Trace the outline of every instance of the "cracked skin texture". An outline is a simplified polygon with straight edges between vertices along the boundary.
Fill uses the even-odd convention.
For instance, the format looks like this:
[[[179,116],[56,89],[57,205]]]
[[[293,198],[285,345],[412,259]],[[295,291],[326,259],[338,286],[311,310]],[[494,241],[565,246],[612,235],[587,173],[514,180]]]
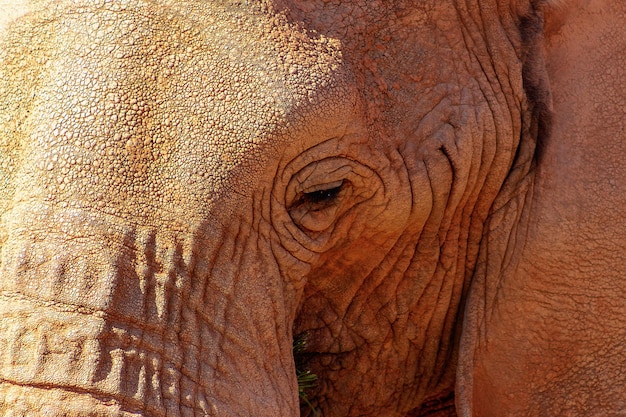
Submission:
[[[468,416],[619,415],[626,401],[617,380],[624,374],[620,332],[623,327],[624,166],[624,7],[619,0],[540,2],[492,0],[470,1],[37,1],[0,2],[0,414],[10,416],[312,416],[298,401],[292,338],[306,332],[307,350],[295,360],[320,377],[307,396],[323,416]]]

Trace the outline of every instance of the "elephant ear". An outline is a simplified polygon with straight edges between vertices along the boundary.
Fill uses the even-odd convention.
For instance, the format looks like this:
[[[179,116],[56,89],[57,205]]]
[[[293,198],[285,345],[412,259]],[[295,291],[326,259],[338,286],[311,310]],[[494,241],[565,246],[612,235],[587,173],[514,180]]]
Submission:
[[[510,416],[621,415],[626,407],[626,293],[626,138],[625,130],[626,70],[626,3],[622,0],[573,1],[542,4],[536,16],[546,15],[541,31],[535,32],[532,24],[521,29],[529,43],[525,66],[525,86],[529,104],[528,117],[516,163],[493,206],[481,245],[478,263],[466,302],[456,387],[457,407],[460,416]]]

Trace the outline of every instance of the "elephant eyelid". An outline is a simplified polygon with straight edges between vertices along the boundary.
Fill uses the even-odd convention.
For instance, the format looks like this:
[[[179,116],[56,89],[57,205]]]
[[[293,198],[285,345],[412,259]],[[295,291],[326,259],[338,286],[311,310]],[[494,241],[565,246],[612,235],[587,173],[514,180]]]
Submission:
[[[342,189],[344,184],[344,180],[342,180],[340,184],[331,188],[323,189],[310,192],[304,193],[302,197],[305,201],[310,203],[317,204],[325,202],[336,199],[339,193]]]

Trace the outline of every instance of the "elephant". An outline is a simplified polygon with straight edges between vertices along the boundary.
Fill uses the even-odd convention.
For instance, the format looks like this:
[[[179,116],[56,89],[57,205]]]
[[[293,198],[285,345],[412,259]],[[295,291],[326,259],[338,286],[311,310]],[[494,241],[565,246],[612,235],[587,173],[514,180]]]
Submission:
[[[626,133],[626,4],[621,0],[134,0],[21,0],[0,3],[0,412],[4,416],[126,417],[205,416],[380,416],[617,416],[626,414]]]

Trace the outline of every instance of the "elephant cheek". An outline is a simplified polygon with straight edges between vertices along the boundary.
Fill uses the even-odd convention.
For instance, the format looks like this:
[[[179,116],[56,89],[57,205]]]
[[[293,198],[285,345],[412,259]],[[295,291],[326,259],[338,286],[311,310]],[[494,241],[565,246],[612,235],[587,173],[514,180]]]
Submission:
[[[282,308],[273,299],[280,289],[263,279],[268,276],[279,279],[270,262],[253,268],[254,255],[244,256],[245,251],[235,252],[235,243],[223,238],[218,246],[210,246],[204,236],[210,226],[202,226],[190,233],[170,233],[150,227],[135,226],[83,210],[50,211],[30,206],[13,211],[2,248],[0,291],[0,415],[28,415],[79,416],[252,415],[257,416],[298,415],[298,405],[289,326],[275,320]]]

